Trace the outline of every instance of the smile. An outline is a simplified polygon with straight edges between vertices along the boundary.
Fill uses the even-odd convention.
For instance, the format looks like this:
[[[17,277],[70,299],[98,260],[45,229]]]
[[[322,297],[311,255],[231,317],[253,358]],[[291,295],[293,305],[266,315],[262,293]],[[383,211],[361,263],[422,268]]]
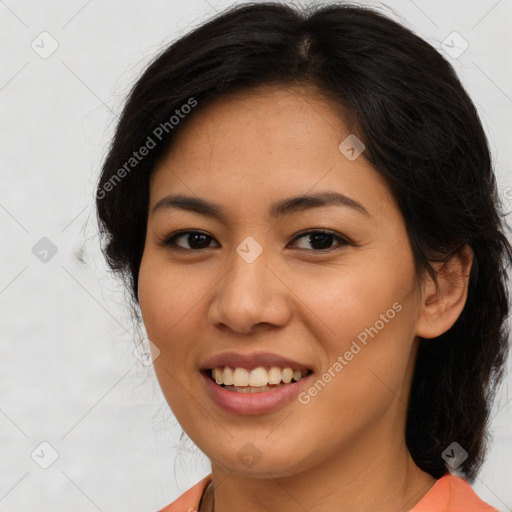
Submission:
[[[217,367],[213,369],[201,371],[207,394],[214,404],[226,412],[238,415],[250,415],[270,413],[280,409],[294,401],[300,393],[308,386],[314,373],[309,370],[295,370],[298,380],[293,379],[293,370],[290,377],[290,369],[273,367],[277,369],[260,367],[254,368],[249,372],[246,368]],[[242,384],[226,384],[223,379],[227,368],[227,382],[232,374],[232,382]],[[218,379],[222,378],[222,382],[217,382],[214,377],[215,373]],[[279,383],[275,384],[268,383],[277,381],[279,376]],[[250,385],[254,381],[259,385]]]
[[[210,370],[210,376],[217,384],[231,391],[240,392],[259,392],[268,391],[289,384],[292,380],[296,382],[300,380],[311,372],[311,370],[295,370],[289,367],[281,368],[274,366],[266,368],[262,366],[254,368],[249,370],[242,367],[233,368],[228,366],[223,367],[216,367]]]

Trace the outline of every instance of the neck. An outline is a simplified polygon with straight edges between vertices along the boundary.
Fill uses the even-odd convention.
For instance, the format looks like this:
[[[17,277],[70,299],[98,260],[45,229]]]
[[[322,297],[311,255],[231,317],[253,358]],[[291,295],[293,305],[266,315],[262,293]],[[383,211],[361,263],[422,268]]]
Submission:
[[[390,512],[407,512],[435,485],[436,479],[416,466],[403,442],[394,447],[390,444],[386,445],[380,437],[372,440],[367,439],[359,443],[352,443],[352,448],[339,456],[324,460],[320,464],[286,476],[278,476],[270,471],[262,471],[245,474],[229,471],[212,462],[212,472],[214,492],[215,512],[230,512],[236,510],[250,510],[254,512],[277,510],[281,512],[296,512],[304,509],[310,512],[374,512],[378,510],[386,510]]]

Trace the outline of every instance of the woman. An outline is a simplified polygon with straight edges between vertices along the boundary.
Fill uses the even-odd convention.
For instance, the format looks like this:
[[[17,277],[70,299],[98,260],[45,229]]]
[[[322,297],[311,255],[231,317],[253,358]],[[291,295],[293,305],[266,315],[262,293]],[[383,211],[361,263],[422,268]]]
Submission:
[[[97,191],[97,209],[107,262],[125,278],[156,354],[153,365],[165,398],[184,431],[211,460],[212,472],[162,511],[294,510],[315,511],[495,511],[470,488],[484,459],[488,415],[508,352],[506,269],[512,256],[505,234],[487,141],[476,110],[449,63],[427,43],[394,21],[370,9],[344,4],[304,9],[264,2],[235,6],[166,48],[145,71],[131,92],[103,168]]]

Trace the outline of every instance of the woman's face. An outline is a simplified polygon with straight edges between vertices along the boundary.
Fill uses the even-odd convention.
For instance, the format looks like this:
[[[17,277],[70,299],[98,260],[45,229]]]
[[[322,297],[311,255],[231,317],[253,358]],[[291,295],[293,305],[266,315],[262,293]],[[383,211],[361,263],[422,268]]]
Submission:
[[[405,411],[417,346],[414,340],[421,309],[412,254],[402,217],[384,180],[358,151],[338,109],[308,90],[265,88],[262,95],[242,95],[220,100],[197,113],[178,135],[172,149],[151,175],[147,232],[139,279],[140,308],[149,339],[161,350],[153,364],[165,398],[186,433],[214,464],[239,472],[286,476],[331,461],[378,454],[385,447],[403,443]],[[267,378],[288,380],[286,368],[307,370],[307,376],[264,392],[247,393],[247,373],[252,384],[261,384]],[[242,390],[236,391],[216,384],[205,370],[216,366],[229,384],[232,371]],[[339,193],[338,199],[321,204],[320,200],[289,202],[292,197]],[[192,208],[192,201],[215,203],[219,216]],[[163,198],[178,194],[192,199],[179,205]],[[166,245],[160,244],[178,231],[183,231]],[[259,357],[263,353],[274,355],[276,359]]]

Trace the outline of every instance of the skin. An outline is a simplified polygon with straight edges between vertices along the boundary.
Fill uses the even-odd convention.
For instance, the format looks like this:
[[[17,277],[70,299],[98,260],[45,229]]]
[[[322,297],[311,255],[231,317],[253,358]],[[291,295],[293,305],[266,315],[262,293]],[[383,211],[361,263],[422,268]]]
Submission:
[[[456,255],[445,265],[438,264],[439,289],[427,278],[420,280],[414,271],[413,258],[403,218],[384,179],[362,155],[350,162],[337,147],[350,133],[348,116],[312,89],[268,87],[215,101],[186,122],[169,153],[160,162],[150,178],[150,201],[145,244],[140,270],[139,295],[142,317],[150,340],[161,350],[153,365],[164,396],[183,429],[211,461],[216,512],[237,510],[295,512],[409,510],[431,489],[436,480],[414,463],[405,444],[405,413],[419,337],[432,338],[446,331],[455,322],[465,304],[471,253]],[[373,326],[397,301],[403,307],[307,405],[294,400],[274,413],[246,416],[224,412],[208,397],[199,369],[205,359],[225,351],[251,352],[268,351],[307,363],[320,377],[367,327]],[[266,215],[271,203],[292,196],[323,191],[338,191],[362,203],[369,216],[345,205],[306,209],[276,220]],[[179,209],[161,209],[152,215],[152,207],[162,198],[176,192],[216,202],[226,210],[225,222]],[[175,240],[175,248],[158,244],[178,230],[198,230],[209,235],[201,249],[192,249],[187,235]],[[322,252],[307,235],[296,239],[299,230],[327,228],[352,243],[328,239]],[[249,265],[235,250],[248,235],[262,246],[262,254]],[[248,441],[254,444],[262,457],[249,468],[237,455]]]

